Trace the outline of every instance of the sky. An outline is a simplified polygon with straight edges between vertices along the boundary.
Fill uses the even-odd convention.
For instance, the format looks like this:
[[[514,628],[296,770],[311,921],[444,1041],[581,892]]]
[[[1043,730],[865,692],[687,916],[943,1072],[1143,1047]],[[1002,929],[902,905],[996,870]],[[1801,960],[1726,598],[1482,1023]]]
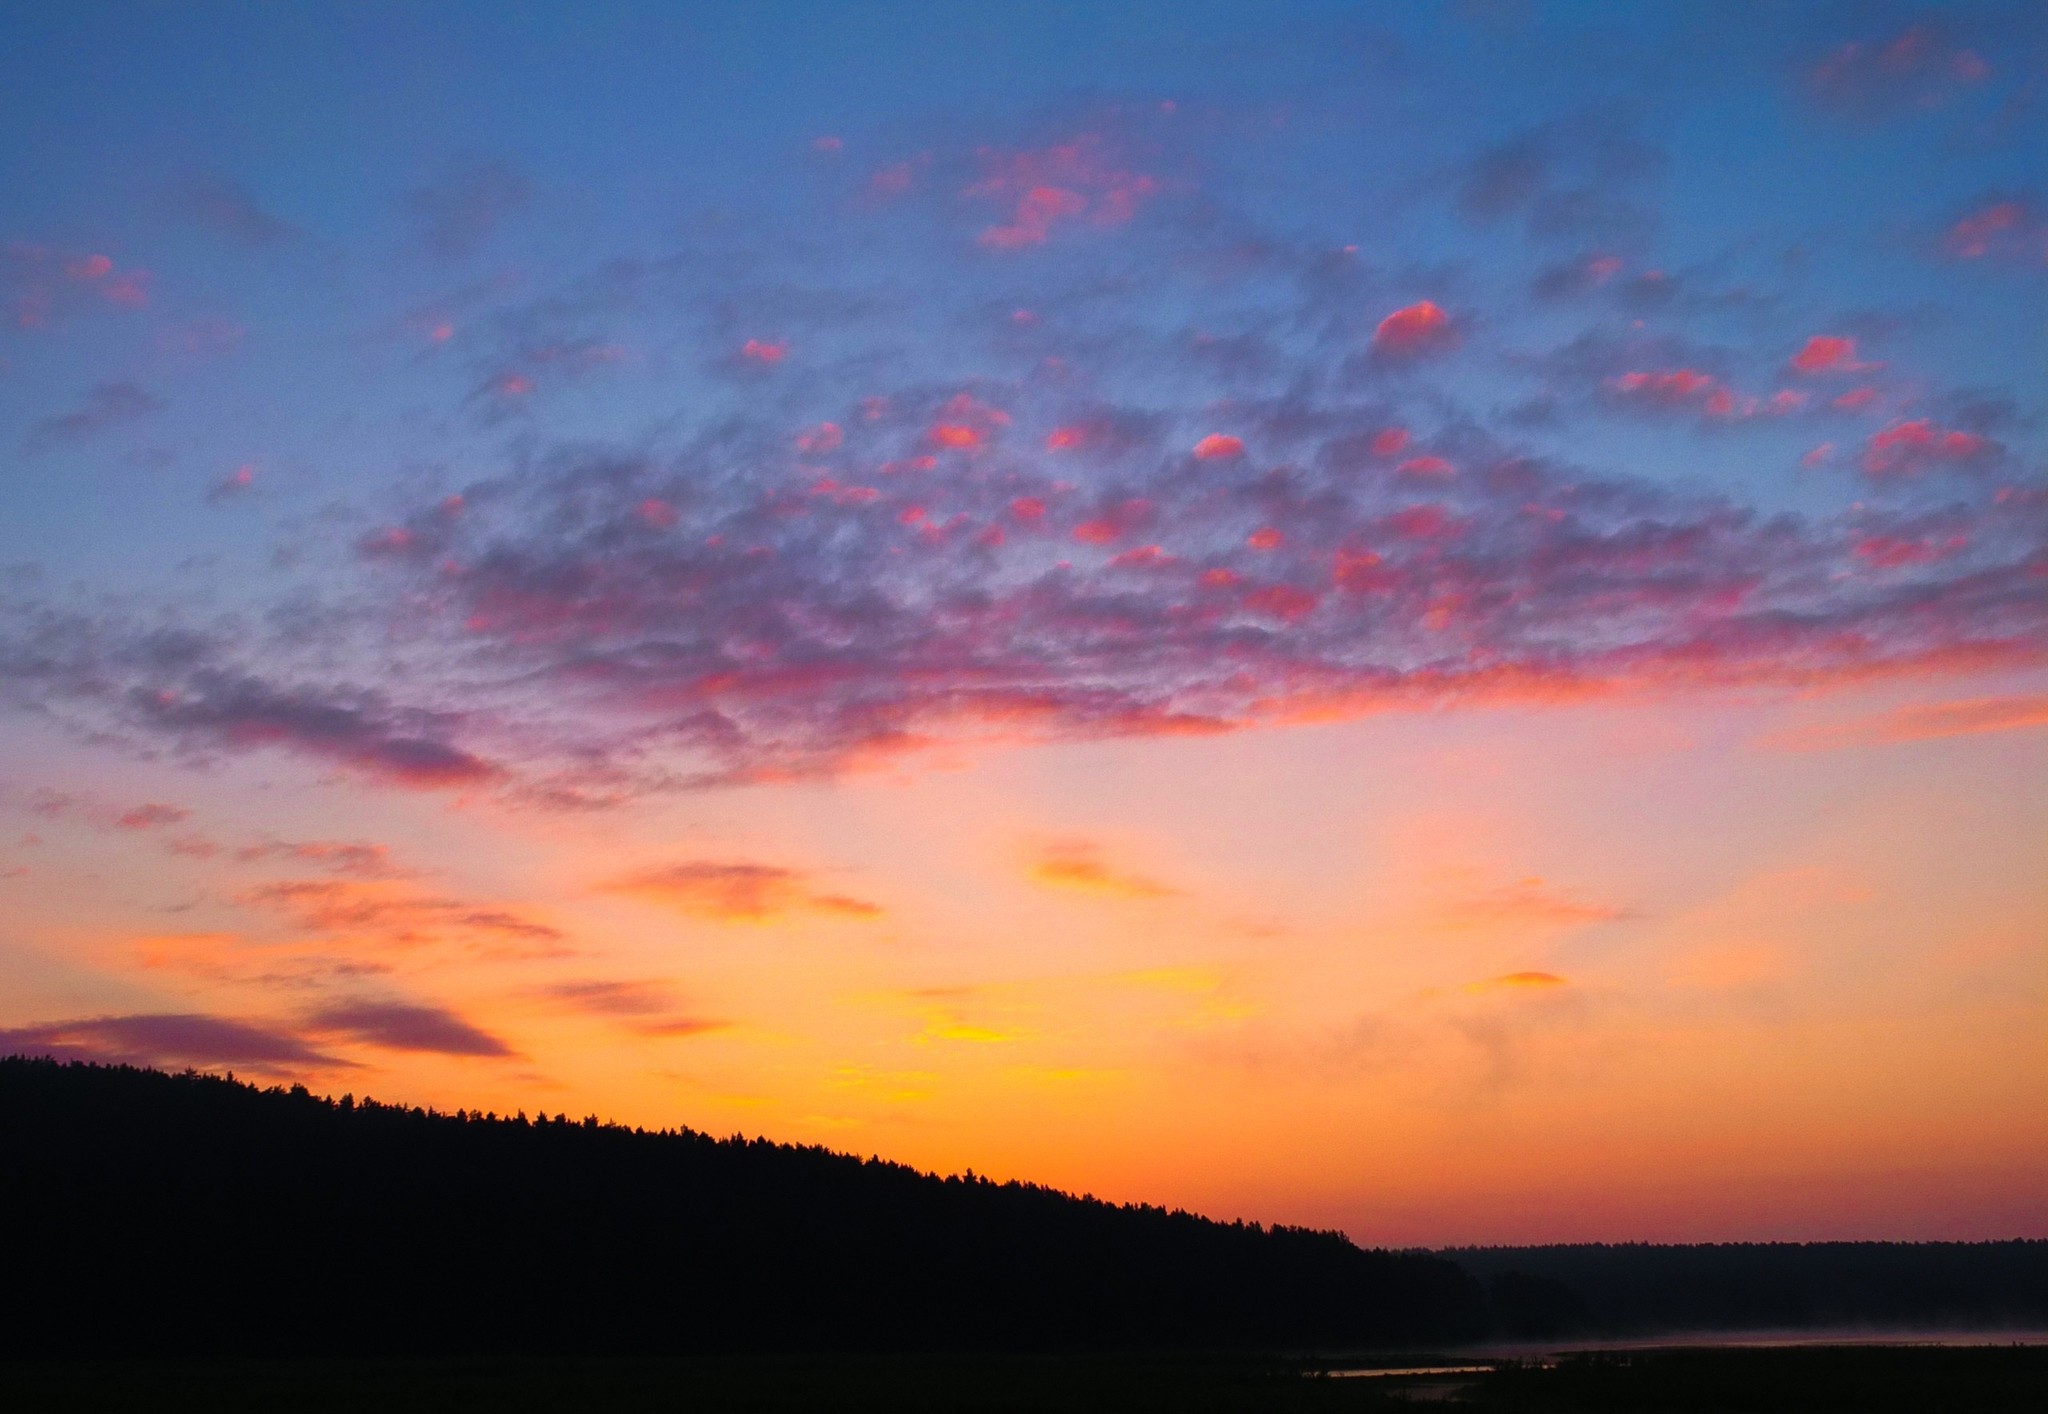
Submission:
[[[203,1069],[391,1101],[737,1132],[1408,1245],[1594,1240],[2048,1237],[2048,11],[2035,4],[1177,4],[15,5],[0,28],[0,1050]]]

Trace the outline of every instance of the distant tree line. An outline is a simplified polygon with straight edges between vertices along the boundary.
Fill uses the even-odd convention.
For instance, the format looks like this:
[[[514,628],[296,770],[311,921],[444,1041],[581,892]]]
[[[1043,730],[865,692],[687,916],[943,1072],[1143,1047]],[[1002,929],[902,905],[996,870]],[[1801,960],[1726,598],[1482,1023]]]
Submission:
[[[0,1263],[15,1309],[0,1325],[0,1351],[15,1353],[230,1353],[677,1352],[705,1349],[1299,1348],[1449,1341],[1483,1334],[1488,1316],[1478,1283],[1454,1263],[1425,1254],[1361,1250],[1339,1233],[1216,1221],[1159,1207],[1116,1205],[1023,1183],[925,1175],[891,1162],[688,1130],[651,1132],[583,1119],[438,1113],[196,1075],[17,1058],[0,1060]]]
[[[1862,1242],[1673,1245],[1601,1244],[1453,1249],[1445,1252],[1486,1286],[1493,1329],[1509,1337],[1622,1336],[1664,1333],[1837,1329],[1906,1331],[2048,1329],[2048,1241],[2017,1241],[1896,1243]]]

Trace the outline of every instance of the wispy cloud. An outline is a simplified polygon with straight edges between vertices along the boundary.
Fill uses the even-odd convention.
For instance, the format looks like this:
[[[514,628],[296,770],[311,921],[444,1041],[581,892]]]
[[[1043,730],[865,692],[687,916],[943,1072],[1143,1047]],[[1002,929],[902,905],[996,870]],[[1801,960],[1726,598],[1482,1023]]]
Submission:
[[[540,994],[551,1002],[572,1011],[608,1019],[633,1032],[655,1037],[687,1037],[730,1029],[730,1021],[694,1014],[683,1004],[674,987],[667,982],[647,980],[579,979],[552,983],[540,989]]]
[[[753,862],[697,860],[652,868],[625,876],[605,886],[611,891],[635,897],[693,916],[723,923],[766,923],[803,915],[865,920],[881,917],[883,910],[879,905],[841,893],[818,890],[803,871]]]
[[[1563,928],[1618,921],[1631,916],[1630,910],[1616,904],[1590,900],[1534,875],[1460,894],[1442,907],[1443,920],[1455,926],[1470,928]],[[1532,977],[1546,974],[1515,974]]]
[[[1027,876],[1032,882],[1046,888],[1114,898],[1149,899],[1168,897],[1177,891],[1146,876],[1114,866],[1104,856],[1103,850],[1091,841],[1069,840],[1050,844],[1037,853],[1028,866]]]
[[[1965,699],[1938,703],[1909,705],[1849,721],[1806,727],[1773,737],[1770,744],[1782,749],[1807,751],[1859,746],[1891,745],[1956,737],[2048,727],[2048,693]]]
[[[507,219],[528,204],[534,191],[530,179],[503,159],[472,154],[448,164],[433,180],[410,191],[405,204],[414,221],[421,245],[431,254],[451,261],[475,255]]]
[[[162,410],[164,404],[135,383],[125,381],[102,382],[90,389],[79,407],[74,410],[45,417],[32,424],[26,446],[29,451],[45,450],[54,445],[88,438],[111,429],[136,422]]]

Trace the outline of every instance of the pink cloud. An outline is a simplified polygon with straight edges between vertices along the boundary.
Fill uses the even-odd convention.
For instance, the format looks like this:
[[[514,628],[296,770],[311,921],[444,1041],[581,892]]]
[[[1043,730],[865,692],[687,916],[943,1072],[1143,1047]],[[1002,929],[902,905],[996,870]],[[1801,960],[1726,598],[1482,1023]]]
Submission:
[[[136,270],[125,272],[107,280],[101,288],[101,295],[110,303],[129,308],[140,308],[149,304],[149,289],[154,277],[147,271]]]
[[[871,194],[883,198],[898,196],[908,192],[914,184],[917,171],[924,163],[912,160],[895,163],[877,170],[870,176],[869,187]]]
[[[159,803],[149,803],[134,807],[119,816],[115,823],[120,828],[134,830],[145,830],[168,824],[174,824],[190,818],[191,812],[181,807]]]
[[[1456,343],[1456,331],[1447,313],[1434,302],[1426,299],[1387,314],[1376,327],[1372,341],[1374,350],[1385,357],[1417,357],[1442,351]]]
[[[1718,380],[1710,374],[1687,368],[1664,371],[1630,371],[1609,380],[1608,388],[1623,396],[1653,403],[1676,404],[1709,395],[1719,387]]]
[[[939,411],[937,422],[926,431],[926,442],[940,449],[970,451],[981,447],[997,429],[1008,426],[1011,421],[1010,414],[963,392],[948,400]]]
[[[1243,455],[1244,447],[1240,438],[1226,434],[1209,434],[1200,439],[1193,448],[1193,454],[1197,459],[1210,460],[1234,459]]]
[[[1377,552],[1349,549],[1336,551],[1332,564],[1332,579],[1340,587],[1349,591],[1361,593],[1390,591],[1398,586],[1399,577]]]
[[[1426,504],[1407,507],[1387,517],[1388,526],[1398,535],[1411,539],[1434,539],[1455,533],[1456,523],[1443,506]]]
[[[679,512],[673,504],[662,499],[650,497],[640,502],[635,511],[636,516],[645,524],[656,529],[666,530],[675,526],[679,518]]]
[[[1056,222],[1081,215],[1088,207],[1087,198],[1077,192],[1062,188],[1039,186],[1026,191],[1017,201],[1009,223],[985,228],[978,238],[981,244],[996,249],[1011,249],[1044,243]]]
[[[2009,198],[1990,203],[1959,217],[1943,236],[1943,249],[1953,258],[1962,260],[2011,259],[2048,263],[2048,220],[2041,219],[2029,204]]]
[[[1276,584],[1259,588],[1246,594],[1244,601],[1246,608],[1265,616],[1285,622],[1292,622],[1313,612],[1320,605],[1320,596],[1314,592],[1286,584]]]
[[[979,154],[985,176],[963,192],[968,199],[994,202],[1005,211],[1003,220],[980,231],[978,242],[990,249],[1011,250],[1044,244],[1062,226],[1083,223],[1101,228],[1126,224],[1162,187],[1157,178],[1127,167],[1100,135],[1086,134],[1070,142],[1040,149],[1006,152],[985,148]]]
[[[1976,51],[1956,45],[1932,25],[1913,24],[1887,40],[1849,40],[1832,51],[1810,73],[1811,88],[1822,102],[1852,115],[1872,118],[1937,108],[1990,77],[1991,67]]]
[[[1967,537],[1958,535],[1940,539],[1910,538],[1888,535],[1873,535],[1859,540],[1855,547],[1856,556],[1874,568],[1889,569],[1934,562],[1965,549],[1969,543]]]
[[[1874,476],[1915,474],[1942,464],[1967,463],[1996,452],[1999,445],[1979,434],[1942,427],[1928,418],[1896,421],[1868,438],[1863,459],[1864,471]]]
[[[845,440],[843,430],[838,423],[827,421],[797,436],[794,442],[799,451],[815,455],[822,455],[839,449]]]
[[[1815,335],[1808,338],[1803,347],[1791,360],[1792,368],[1802,373],[1862,371],[1879,365],[1857,361],[1857,341],[1851,336]]]
[[[99,304],[131,309],[147,306],[154,277],[147,269],[119,267],[111,257],[101,253],[74,253],[26,242],[12,242],[0,248],[0,286],[11,293],[10,322],[24,331],[48,328],[67,317]]]
[[[256,478],[256,468],[246,463],[239,466],[216,482],[209,494],[209,499],[219,501],[243,496],[253,488]]]
[[[1129,569],[1147,569],[1160,568],[1175,563],[1174,557],[1166,553],[1161,546],[1154,544],[1134,548],[1116,555],[1110,562],[1111,567]]]
[[[1140,498],[1129,498],[1097,516],[1083,521],[1076,525],[1072,532],[1073,539],[1085,544],[1106,545],[1119,539],[1149,519],[1153,508],[1150,501]]]
[[[1455,475],[1455,467],[1443,457],[1434,455],[1425,455],[1407,459],[1396,467],[1397,474],[1425,478],[1437,478]]]

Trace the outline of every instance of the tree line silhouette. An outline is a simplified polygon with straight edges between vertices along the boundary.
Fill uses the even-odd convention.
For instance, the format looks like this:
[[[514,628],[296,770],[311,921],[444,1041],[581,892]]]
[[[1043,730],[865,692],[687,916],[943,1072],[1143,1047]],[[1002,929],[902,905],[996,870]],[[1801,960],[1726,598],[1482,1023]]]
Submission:
[[[17,1302],[0,1327],[0,1354],[663,1354],[710,1350],[1331,1349],[1508,1339],[1803,1328],[2048,1327],[2048,1242],[1608,1245],[1460,1249],[1436,1254],[1359,1249],[1340,1233],[1212,1219],[967,1175],[944,1178],[818,1148],[542,1116],[444,1113],[192,1074],[15,1057],[0,1060],[0,1264]]]
[[[1480,1289],[1456,1264],[1426,1255],[1362,1250],[1337,1233],[1219,1221],[1151,1206],[1118,1205],[1022,1183],[926,1175],[897,1164],[764,1141],[541,1117],[447,1114],[186,1074],[19,1058],[0,1061],[0,1267],[22,1302],[0,1328],[0,1347],[18,1353],[388,1353],[515,1352],[665,1353],[707,1349],[1278,1347],[1440,1341],[1478,1334],[1486,1318]]]

